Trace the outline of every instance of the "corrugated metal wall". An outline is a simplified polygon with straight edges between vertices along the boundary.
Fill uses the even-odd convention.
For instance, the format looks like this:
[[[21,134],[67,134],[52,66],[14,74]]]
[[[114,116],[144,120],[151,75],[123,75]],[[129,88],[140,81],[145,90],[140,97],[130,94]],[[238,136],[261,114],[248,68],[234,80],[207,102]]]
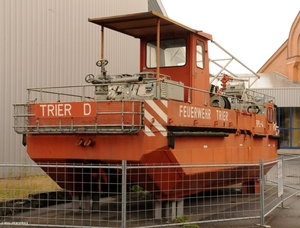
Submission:
[[[17,135],[13,130],[13,112],[12,103],[26,103],[26,87],[84,84],[84,76],[90,73],[96,74],[100,69],[94,64],[100,57],[100,27],[88,22],[88,18],[100,17],[114,15],[148,11],[148,0],[142,0],[62,0],[0,0],[0,60],[1,94],[0,98],[1,104],[0,112],[1,126],[0,149],[0,163],[18,163],[31,162],[26,153],[26,148],[21,145],[21,135]],[[108,30],[105,35],[106,42],[105,49],[105,58],[109,60],[109,64],[107,68],[109,74],[124,73],[136,73],[139,69],[139,41],[132,38]],[[7,174],[1,172],[0,177]]]
[[[279,107],[300,107],[300,88],[295,87],[291,87],[289,88],[271,88],[257,89],[253,89],[256,91],[267,94],[271,96],[275,97],[275,104]]]
[[[148,0],[149,11],[153,11],[152,10],[160,13],[166,16],[167,16],[167,12],[166,12],[164,7],[161,1],[162,0]]]

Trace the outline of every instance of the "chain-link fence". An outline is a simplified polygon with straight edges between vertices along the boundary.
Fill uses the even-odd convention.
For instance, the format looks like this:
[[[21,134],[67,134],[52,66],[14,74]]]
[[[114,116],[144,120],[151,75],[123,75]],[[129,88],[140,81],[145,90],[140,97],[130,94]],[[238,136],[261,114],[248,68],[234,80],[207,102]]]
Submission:
[[[300,188],[300,156],[281,155],[278,160],[277,164],[269,171],[265,177],[264,182],[265,189],[264,191],[263,198],[262,202],[264,207],[262,208],[261,223],[262,225],[264,222],[264,218],[268,215],[272,213],[272,211],[279,207],[285,208],[284,202],[286,201],[295,195],[299,194]]]
[[[278,161],[274,163],[244,164],[222,164],[188,165],[180,166],[160,164],[145,166],[140,166],[129,164],[125,161],[118,165],[72,164],[45,164],[41,165],[23,164],[0,164],[1,168],[10,174],[7,178],[0,180],[0,225],[7,226],[87,227],[178,227],[203,225],[206,223],[253,219],[262,225],[265,223],[264,218],[278,206],[284,206],[284,201],[299,192],[300,185],[299,181],[300,157],[281,157]],[[190,175],[185,179],[183,174],[192,172],[199,173],[204,176],[196,176]],[[41,175],[40,166],[48,174],[56,179],[56,184],[47,174]],[[154,183],[147,173],[151,172],[158,181]],[[22,175],[15,175],[15,169],[23,170]],[[273,167],[265,176],[264,173],[269,167]],[[184,173],[177,177],[179,168]],[[106,175],[99,175],[104,170]],[[259,178],[254,180],[258,173]],[[65,190],[61,187],[74,190]],[[179,195],[184,197],[175,197]]]

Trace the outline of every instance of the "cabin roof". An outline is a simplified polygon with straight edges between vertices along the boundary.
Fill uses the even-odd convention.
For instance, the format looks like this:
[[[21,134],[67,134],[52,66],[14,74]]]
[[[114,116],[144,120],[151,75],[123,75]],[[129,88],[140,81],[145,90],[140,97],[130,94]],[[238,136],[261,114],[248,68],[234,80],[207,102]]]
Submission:
[[[150,11],[150,12],[131,14],[116,16],[107,17],[99,18],[89,18],[88,21],[99,25],[113,30],[122,33],[132,36],[136,38],[151,37],[156,36],[157,30],[158,19],[160,19],[160,32],[161,36],[173,34],[184,33],[194,33],[207,38],[208,39],[212,39],[211,35],[193,29],[179,23],[161,14],[154,11]]]

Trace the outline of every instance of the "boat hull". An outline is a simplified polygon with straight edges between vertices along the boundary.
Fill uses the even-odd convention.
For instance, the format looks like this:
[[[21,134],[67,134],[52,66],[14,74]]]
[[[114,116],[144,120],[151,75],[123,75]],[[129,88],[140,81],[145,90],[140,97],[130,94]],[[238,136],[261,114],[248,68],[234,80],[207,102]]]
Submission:
[[[127,171],[127,180],[129,184],[137,184],[154,194],[157,199],[163,200],[181,197],[215,188],[236,184],[256,181],[260,176],[259,161],[264,160],[264,174],[274,165],[277,157],[277,140],[266,137],[256,138],[249,134],[243,134],[237,135],[232,133],[222,137],[209,136],[195,137],[175,137],[173,149],[168,146],[170,139],[166,137],[149,137],[141,131],[137,134],[131,135],[91,135],[85,134],[71,135],[27,135],[27,141],[28,153],[33,160],[42,166],[46,173],[63,188],[74,194],[79,194],[98,191],[114,193],[120,190],[122,169],[110,168],[109,166],[121,165],[124,159],[130,167]],[[91,168],[79,168],[76,164],[91,165]],[[46,165],[54,163],[58,164],[58,168]],[[84,142],[89,140],[93,142],[87,146]],[[63,165],[68,165],[64,169]],[[80,140],[84,141],[81,145]]]

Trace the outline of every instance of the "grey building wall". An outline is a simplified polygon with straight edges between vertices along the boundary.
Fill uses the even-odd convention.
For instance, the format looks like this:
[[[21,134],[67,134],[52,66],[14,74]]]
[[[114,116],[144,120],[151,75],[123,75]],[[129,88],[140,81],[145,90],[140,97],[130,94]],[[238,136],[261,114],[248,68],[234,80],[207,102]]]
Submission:
[[[148,0],[142,0],[61,0],[0,0],[0,75],[1,81],[0,100],[1,104],[0,113],[1,130],[0,143],[0,163],[12,163],[17,164],[31,162],[26,152],[26,148],[21,145],[21,135],[16,134],[13,129],[13,103],[25,103],[27,97],[26,88],[33,87],[84,84],[84,76],[90,73],[97,74],[99,70],[95,63],[100,57],[100,27],[88,22],[88,18],[102,17],[114,15],[148,11]],[[125,35],[121,35],[107,30],[105,34],[105,58],[109,60],[107,69],[109,74],[126,73],[135,73],[139,71],[139,41]],[[0,171],[0,177],[8,174]]]
[[[160,13],[166,16],[167,16],[167,13],[161,1],[162,0],[148,0],[149,10],[150,11],[155,11]]]
[[[288,77],[277,72],[272,72],[274,73],[269,73],[259,74],[260,78],[260,79],[255,82],[251,88],[252,89],[261,93],[264,93],[269,95],[275,97],[275,104],[279,107],[300,107],[300,84],[290,81]]]
[[[256,89],[253,90],[275,97],[275,104],[279,107],[300,107],[300,88],[298,87],[293,87],[287,88],[281,87],[283,88],[272,88]]]

